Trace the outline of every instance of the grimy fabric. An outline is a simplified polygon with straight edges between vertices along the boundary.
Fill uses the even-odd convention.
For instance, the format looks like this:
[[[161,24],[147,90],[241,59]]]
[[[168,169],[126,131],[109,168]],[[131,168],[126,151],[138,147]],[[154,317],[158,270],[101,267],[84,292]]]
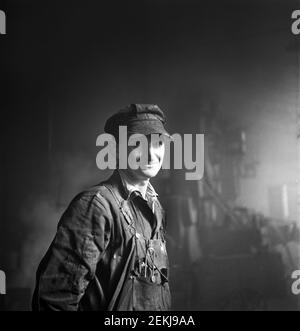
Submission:
[[[38,268],[36,278],[36,286],[32,303],[33,310],[126,310],[169,310],[171,306],[171,301],[168,278],[169,266],[164,236],[164,212],[151,185],[147,189],[146,199],[136,192],[127,192],[117,170],[109,179],[76,196],[60,219],[55,237]]]

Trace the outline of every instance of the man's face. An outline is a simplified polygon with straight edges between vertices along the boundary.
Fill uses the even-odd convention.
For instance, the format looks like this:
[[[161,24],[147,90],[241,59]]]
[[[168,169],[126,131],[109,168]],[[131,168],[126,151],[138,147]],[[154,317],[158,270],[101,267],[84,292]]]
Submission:
[[[165,148],[164,137],[161,135],[155,134],[157,135],[152,135],[152,140],[150,135],[146,135],[147,141],[147,147],[145,150],[143,144],[137,146],[131,147],[133,146],[128,146],[128,155],[130,154],[138,162],[146,158],[147,156],[147,160],[146,164],[141,164],[139,168],[135,170],[128,167],[127,171],[131,173],[129,174],[136,179],[145,180],[156,176],[160,169],[161,168],[165,152]]]

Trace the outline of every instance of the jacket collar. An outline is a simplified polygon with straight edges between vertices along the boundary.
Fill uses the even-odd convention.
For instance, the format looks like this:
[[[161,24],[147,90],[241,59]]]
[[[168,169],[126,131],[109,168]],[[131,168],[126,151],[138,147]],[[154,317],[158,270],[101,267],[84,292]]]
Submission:
[[[129,200],[135,197],[135,196],[139,196],[143,198],[141,192],[132,186],[125,182],[127,181],[122,176],[118,170],[115,170],[111,177],[107,180],[113,184],[113,186],[117,188],[121,196],[124,200]],[[153,199],[157,199],[158,195],[150,182],[149,181],[147,188],[146,195],[146,199],[143,200],[145,200],[149,198],[152,200]]]

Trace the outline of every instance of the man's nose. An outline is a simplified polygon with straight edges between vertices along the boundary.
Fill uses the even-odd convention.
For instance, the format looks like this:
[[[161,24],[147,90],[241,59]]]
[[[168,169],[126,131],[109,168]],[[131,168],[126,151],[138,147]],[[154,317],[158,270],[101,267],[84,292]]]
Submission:
[[[148,161],[149,163],[156,159],[156,153],[155,146],[152,145],[154,144],[149,143],[148,146]]]
[[[153,148],[151,144],[149,144],[148,147],[148,162],[150,163],[153,159]]]

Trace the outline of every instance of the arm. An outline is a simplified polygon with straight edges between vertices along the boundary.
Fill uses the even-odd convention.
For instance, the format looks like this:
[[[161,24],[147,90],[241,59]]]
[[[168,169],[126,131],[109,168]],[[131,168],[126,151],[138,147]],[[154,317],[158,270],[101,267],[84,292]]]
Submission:
[[[37,283],[33,303],[34,309],[43,310],[77,310],[80,301],[90,281],[94,277],[98,261],[100,260],[108,244],[110,237],[110,223],[103,203],[98,196],[88,192],[79,195],[73,200],[63,215],[59,223],[56,235],[46,255],[40,265],[37,274]]]

